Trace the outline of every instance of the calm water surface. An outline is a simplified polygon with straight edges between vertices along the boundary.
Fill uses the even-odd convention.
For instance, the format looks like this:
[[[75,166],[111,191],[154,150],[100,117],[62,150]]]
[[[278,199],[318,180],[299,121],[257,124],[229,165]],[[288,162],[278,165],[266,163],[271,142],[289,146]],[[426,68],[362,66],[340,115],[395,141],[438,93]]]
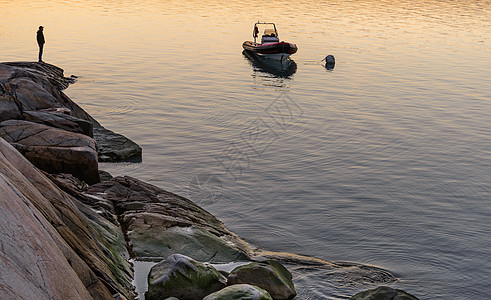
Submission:
[[[491,292],[491,201],[491,1],[186,1],[116,0],[68,1],[0,0],[0,61],[36,60],[37,51],[35,36],[38,25],[45,25],[45,61],[63,67],[67,75],[76,74],[80,80],[65,92],[105,126],[130,137],[144,148],[142,164],[102,164],[102,168],[116,175],[132,175],[192,199],[222,219],[228,227],[256,246],[278,251],[288,251],[335,261],[350,261],[380,266],[393,272],[400,280],[393,285],[406,290],[422,299],[488,299]],[[280,74],[243,56],[241,43],[250,38],[254,21],[276,21],[281,39],[298,44],[299,52],[292,57],[297,68]],[[301,299],[343,299],[370,285],[330,284],[322,272],[296,274]],[[335,70],[327,71],[320,62],[327,53],[336,56]]]

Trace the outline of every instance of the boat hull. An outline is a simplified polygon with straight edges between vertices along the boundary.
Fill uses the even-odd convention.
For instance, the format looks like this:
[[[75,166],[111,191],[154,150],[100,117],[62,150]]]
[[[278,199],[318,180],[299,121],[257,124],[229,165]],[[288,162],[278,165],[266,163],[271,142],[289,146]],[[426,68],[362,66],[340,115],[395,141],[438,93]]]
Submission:
[[[243,54],[248,60],[254,68],[255,73],[257,71],[271,74],[277,77],[284,78],[288,78],[295,73],[297,69],[297,65],[294,61],[290,59],[282,60],[276,60],[265,57],[243,49]]]
[[[277,60],[281,60],[286,59],[292,54],[297,53],[297,48],[295,44],[284,42],[266,43],[262,44],[249,41],[245,41],[243,45],[244,50],[249,51],[262,56]]]

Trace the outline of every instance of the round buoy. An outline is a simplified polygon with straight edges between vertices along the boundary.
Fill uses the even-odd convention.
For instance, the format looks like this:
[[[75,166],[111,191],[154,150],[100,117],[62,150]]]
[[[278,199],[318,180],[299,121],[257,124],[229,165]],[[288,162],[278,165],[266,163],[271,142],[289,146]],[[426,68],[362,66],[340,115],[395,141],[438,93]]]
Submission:
[[[328,55],[324,58],[325,62],[325,67],[328,69],[333,69],[335,64],[335,59],[333,55]]]

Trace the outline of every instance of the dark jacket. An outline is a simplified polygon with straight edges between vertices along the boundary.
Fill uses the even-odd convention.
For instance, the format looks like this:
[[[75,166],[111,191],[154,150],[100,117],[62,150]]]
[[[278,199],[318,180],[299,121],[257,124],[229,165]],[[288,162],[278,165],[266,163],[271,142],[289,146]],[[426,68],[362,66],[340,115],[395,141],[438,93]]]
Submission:
[[[43,45],[45,42],[45,40],[44,35],[42,30],[38,30],[37,33],[37,41],[39,45]]]

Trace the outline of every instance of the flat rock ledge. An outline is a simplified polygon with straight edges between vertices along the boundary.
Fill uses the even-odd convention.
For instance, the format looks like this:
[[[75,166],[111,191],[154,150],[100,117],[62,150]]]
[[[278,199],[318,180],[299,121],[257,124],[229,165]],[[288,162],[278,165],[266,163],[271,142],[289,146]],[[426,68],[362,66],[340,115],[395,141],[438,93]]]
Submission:
[[[11,144],[30,161],[37,167],[49,173],[69,173],[90,184],[96,183],[100,181],[98,169],[97,151],[95,141],[91,138],[85,135],[55,128],[46,125],[20,120],[9,120],[0,123],[0,137]]]

